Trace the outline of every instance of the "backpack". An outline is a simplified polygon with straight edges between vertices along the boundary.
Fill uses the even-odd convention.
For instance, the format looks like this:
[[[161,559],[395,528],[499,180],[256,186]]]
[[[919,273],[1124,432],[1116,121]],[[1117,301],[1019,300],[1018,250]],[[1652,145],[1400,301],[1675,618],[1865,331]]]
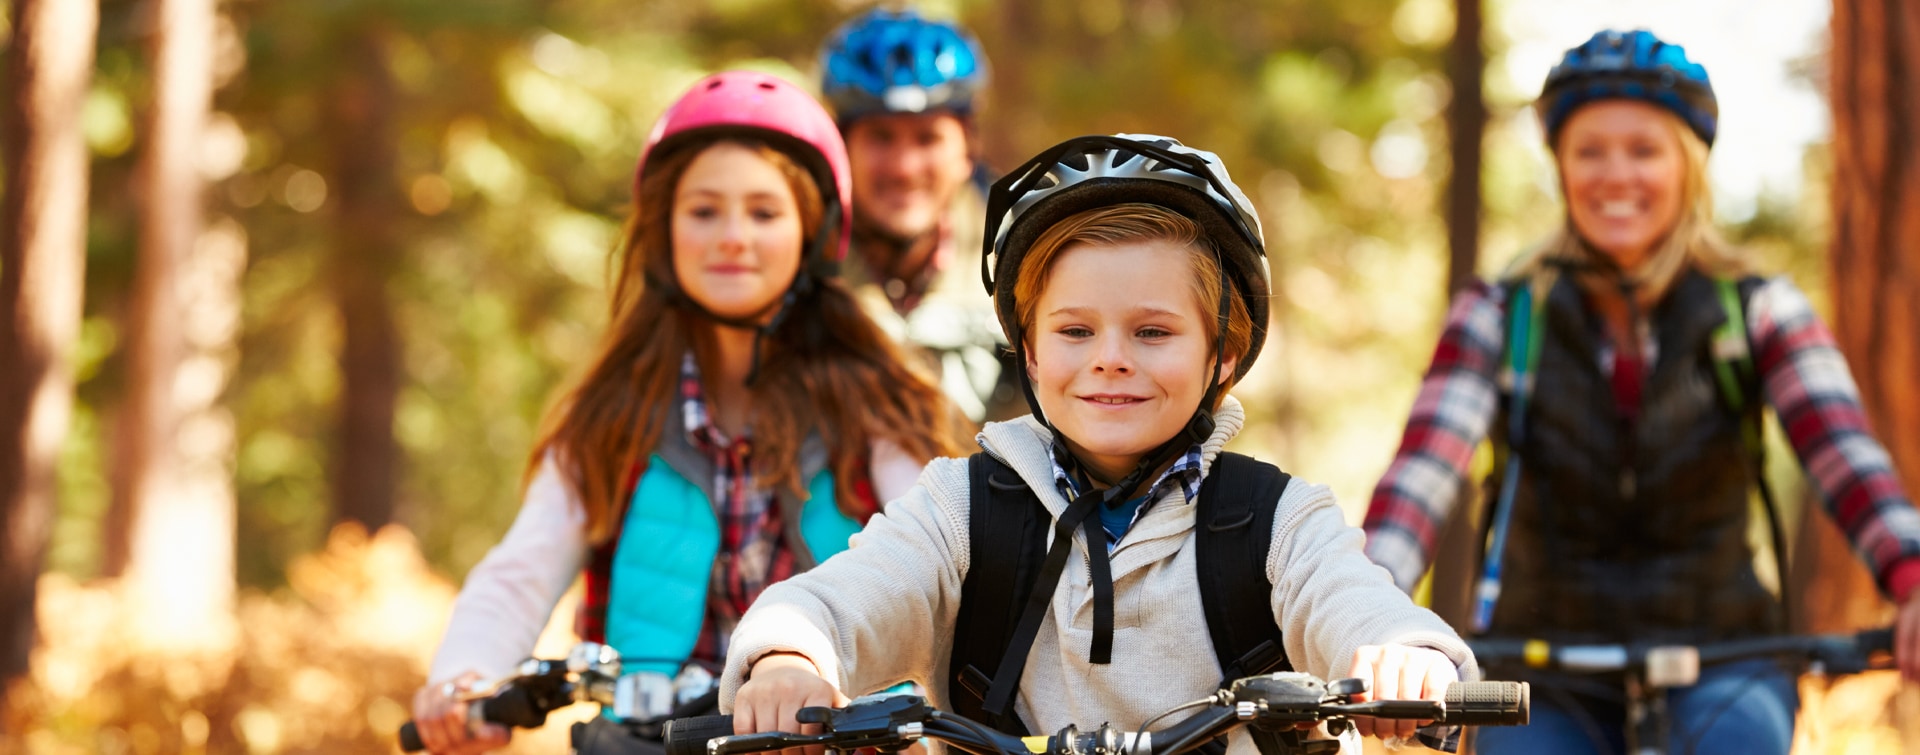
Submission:
[[[949,697],[958,713],[1008,732],[1025,734],[1028,730],[1012,711],[1013,699],[1041,622],[1022,622],[1023,610],[1043,612],[1057,582],[1040,595],[1034,595],[1054,517],[1013,469],[984,452],[970,456],[970,570],[963,584],[949,669]],[[1240,454],[1219,453],[1198,495],[1195,525],[1197,573],[1207,627],[1226,681],[1290,668],[1271,608],[1271,585],[1265,572],[1277,502],[1291,478],[1277,467]]]

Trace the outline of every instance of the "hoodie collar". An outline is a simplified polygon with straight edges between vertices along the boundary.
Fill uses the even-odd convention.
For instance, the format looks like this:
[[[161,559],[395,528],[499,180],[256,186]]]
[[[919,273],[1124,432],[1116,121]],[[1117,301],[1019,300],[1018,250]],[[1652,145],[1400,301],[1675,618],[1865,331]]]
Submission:
[[[1055,484],[1054,465],[1050,449],[1053,434],[1043,425],[1029,415],[1008,421],[988,423],[975,438],[980,447],[1015,471],[1054,516],[1058,516],[1070,503],[1060,493]],[[1244,424],[1245,414],[1241,404],[1234,396],[1226,395],[1214,415],[1215,430],[1201,447],[1200,466],[1202,478],[1209,472],[1212,464],[1226,443],[1238,433]]]

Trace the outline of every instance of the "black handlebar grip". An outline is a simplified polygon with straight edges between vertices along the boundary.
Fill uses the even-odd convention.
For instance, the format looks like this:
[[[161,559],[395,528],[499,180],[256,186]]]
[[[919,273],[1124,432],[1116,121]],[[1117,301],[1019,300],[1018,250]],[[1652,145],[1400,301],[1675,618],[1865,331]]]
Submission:
[[[1894,630],[1890,627],[1862,631],[1856,634],[1856,640],[1863,653],[1881,652],[1893,653]]]
[[[532,690],[524,687],[509,686],[480,702],[480,719],[486,722],[518,728],[536,728],[544,725],[548,711],[535,700]]]
[[[413,721],[408,721],[400,727],[398,735],[400,747],[405,752],[420,752],[426,749]]]
[[[1530,718],[1530,685],[1525,682],[1487,681],[1483,682],[1457,682],[1449,685],[1445,693],[1446,723],[1469,725],[1526,725]]]
[[[732,715],[711,715],[669,720],[665,725],[662,734],[667,755],[705,755],[709,739],[734,734]]]

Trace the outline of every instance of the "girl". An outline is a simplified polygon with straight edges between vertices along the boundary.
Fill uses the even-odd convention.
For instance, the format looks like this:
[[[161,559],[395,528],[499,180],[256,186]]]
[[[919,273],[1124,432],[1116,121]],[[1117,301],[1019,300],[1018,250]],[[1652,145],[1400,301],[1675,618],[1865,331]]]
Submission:
[[[1920,522],[1880,445],[1872,438],[1845,364],[1802,294],[1786,279],[1760,279],[1713,231],[1704,165],[1717,128],[1717,105],[1706,70],[1648,32],[1604,31],[1569,52],[1550,74],[1537,104],[1566,198],[1566,228],[1501,282],[1466,292],[1455,302],[1400,449],[1375,491],[1367,518],[1368,553],[1410,591],[1419,579],[1475,446],[1494,428],[1511,465],[1488,478],[1508,521],[1504,548],[1486,554],[1498,598],[1481,617],[1489,634],[1562,643],[1643,641],[1691,644],[1785,631],[1782,605],[1757,579],[1747,538],[1762,399],[1780,416],[1795,451],[1889,596],[1901,604],[1896,655],[1910,679],[1920,664]],[[1642,743],[1676,751],[1787,753],[1797,699],[1793,674],[1768,660],[1701,668],[1700,682],[1667,694],[1675,725],[1671,743]],[[1498,674],[1534,682],[1532,725],[1479,733],[1480,752],[1618,752],[1624,748],[1621,678],[1606,681],[1497,668]],[[1526,411],[1514,412],[1516,396],[1495,370],[1520,363]]]
[[[586,372],[554,402],[531,458],[524,507],[507,536],[469,575],[414,711],[423,740],[434,753],[482,752],[505,744],[508,732],[490,725],[470,733],[458,697],[481,680],[502,677],[528,653],[558,598],[584,569],[587,593],[579,620],[582,639],[605,642],[624,655],[626,672],[654,675],[638,688],[666,686],[682,698],[701,694],[699,665],[717,671],[736,621],[766,586],[827,559],[887,500],[904,492],[927,459],[950,452],[955,413],[932,382],[911,369],[830,272],[848,244],[847,156],[833,121],[807,94],[777,77],[730,71],[701,80],[663,115],[650,136],[636,176],[636,213],[628,227],[606,335]]]
[[[984,708],[1037,732],[1106,721],[1135,722],[1214,691],[1230,669],[1260,671],[1218,658],[1197,581],[1208,555],[1196,548],[1196,500],[1245,416],[1226,391],[1248,370],[1263,345],[1269,288],[1258,220],[1215,156],[1158,136],[1076,138],[1048,150],[992,187],[987,217],[996,311],[1021,364],[1032,416],[988,425],[977,439],[985,457],[935,460],[908,495],[892,503],[847,552],[813,572],[770,589],[739,624],[723,679],[722,698],[740,732],[795,730],[794,711],[903,679],[924,683],[937,705],[981,707],[984,698],[961,677],[988,673]],[[1277,635],[1293,667],[1323,677],[1364,676],[1379,699],[1431,698],[1476,667],[1463,643],[1438,618],[1413,604],[1361,555],[1359,530],[1347,526],[1326,487],[1282,479],[1256,510],[1270,518],[1271,541],[1247,567],[1270,586],[1257,592],[1258,617]],[[1003,608],[967,603],[976,576],[1016,543],[977,543],[976,512],[1016,500],[975,500],[971,465],[993,464],[1029,491],[1056,537],[1034,589],[1052,597],[1021,624],[1037,628],[1028,647],[995,648],[985,665],[964,662],[977,633],[955,630],[969,611]],[[1408,736],[1414,724],[1381,724],[1377,733]],[[1234,735],[1235,750],[1248,751],[1248,734]]]

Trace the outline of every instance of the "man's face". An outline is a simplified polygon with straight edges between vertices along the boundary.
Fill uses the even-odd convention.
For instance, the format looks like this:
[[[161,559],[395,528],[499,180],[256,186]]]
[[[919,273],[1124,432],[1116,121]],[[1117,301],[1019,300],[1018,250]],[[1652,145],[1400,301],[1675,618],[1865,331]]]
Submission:
[[[899,239],[915,239],[933,230],[958,189],[967,181],[972,169],[965,126],[959,118],[948,112],[914,114],[880,114],[857,119],[846,135],[854,183],[853,207],[856,219],[868,228]]]

